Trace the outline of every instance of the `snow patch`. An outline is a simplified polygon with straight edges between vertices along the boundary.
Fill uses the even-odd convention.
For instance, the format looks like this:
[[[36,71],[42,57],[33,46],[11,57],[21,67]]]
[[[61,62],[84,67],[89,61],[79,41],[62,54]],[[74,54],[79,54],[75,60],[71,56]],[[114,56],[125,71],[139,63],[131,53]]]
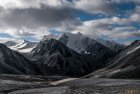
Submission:
[[[85,51],[85,54],[90,54],[90,52]]]
[[[79,78],[67,78],[69,79],[65,79],[54,82],[50,83],[53,85],[56,85],[61,84],[66,82],[71,81],[78,79]]]
[[[31,50],[35,47],[37,43],[32,42],[28,41],[24,41],[26,40],[22,41],[24,40],[17,42],[16,43],[16,44],[12,46],[10,46],[6,45],[11,49],[22,53],[27,53],[31,52]]]
[[[127,55],[132,53],[139,49],[140,47],[139,45],[138,47],[137,47],[132,50],[128,52],[127,51]]]

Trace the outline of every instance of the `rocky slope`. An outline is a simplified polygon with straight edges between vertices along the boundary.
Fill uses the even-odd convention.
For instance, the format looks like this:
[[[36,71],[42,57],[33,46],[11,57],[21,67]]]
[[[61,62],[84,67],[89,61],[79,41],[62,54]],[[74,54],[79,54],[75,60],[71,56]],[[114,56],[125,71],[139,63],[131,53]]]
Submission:
[[[101,78],[99,77],[115,78],[131,78],[135,79],[133,78],[137,79],[140,78],[139,74],[140,76],[140,41],[138,40],[137,40],[127,47],[121,52],[113,59],[112,58],[111,62],[108,63],[108,66],[102,69],[92,73],[85,77]]]
[[[13,51],[3,44],[0,44],[0,73],[5,74],[36,74],[35,70],[33,68],[34,64],[27,59],[19,53],[14,51]]]
[[[116,52],[119,52],[125,48],[126,46],[122,44],[117,43],[113,41],[104,40],[104,39],[99,38],[95,40],[107,47]]]

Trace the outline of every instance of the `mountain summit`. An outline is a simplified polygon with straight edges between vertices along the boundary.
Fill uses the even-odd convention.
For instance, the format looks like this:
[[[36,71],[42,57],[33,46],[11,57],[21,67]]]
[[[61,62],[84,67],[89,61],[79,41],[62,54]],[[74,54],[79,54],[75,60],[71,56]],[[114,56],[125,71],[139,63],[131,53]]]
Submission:
[[[53,39],[49,39],[51,40],[46,40],[42,41],[33,49],[31,53],[34,59],[35,58],[37,61],[38,66],[39,64],[40,72],[41,70],[43,74],[49,74],[54,75],[52,74],[59,75],[57,74],[61,75],[78,76],[84,75],[91,72],[92,71],[102,67],[101,62],[100,62],[95,59],[92,59],[89,55],[89,57],[85,55],[80,54],[69,48],[65,45],[57,40]]]

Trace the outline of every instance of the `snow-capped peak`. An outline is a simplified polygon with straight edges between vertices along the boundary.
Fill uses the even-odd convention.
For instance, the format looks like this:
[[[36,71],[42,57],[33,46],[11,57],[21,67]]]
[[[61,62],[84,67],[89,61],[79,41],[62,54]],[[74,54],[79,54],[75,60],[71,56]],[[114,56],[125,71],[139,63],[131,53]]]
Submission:
[[[79,53],[84,52],[82,51],[86,51],[87,46],[92,45],[98,42],[99,43],[116,52],[120,51],[124,46],[120,44],[110,41],[108,41],[101,39],[96,38],[98,39],[92,39],[87,36],[82,34],[82,33],[79,32],[75,33],[71,33],[67,32],[59,35],[54,35],[52,34],[45,36],[44,37],[42,40],[48,40],[52,38],[60,41],[66,45],[70,48],[74,50]]]
[[[74,34],[66,32],[67,33],[65,33],[58,35],[53,35],[51,34],[43,37],[45,38],[41,39],[44,41],[45,40],[50,40],[52,38],[58,40],[63,43],[70,48],[74,50],[79,53],[80,53],[85,50],[85,47],[89,44],[93,43],[93,40],[91,40],[84,36],[80,33],[76,33]],[[86,42],[87,39],[88,42]]]
[[[35,42],[31,42],[27,40],[11,40],[13,41],[9,41],[1,42],[4,44],[10,48],[10,49],[23,53],[28,53],[35,47],[37,43]]]
[[[63,41],[65,40],[66,45],[70,48],[78,52],[78,53],[82,53],[81,52],[86,50],[86,46],[91,45],[89,44],[94,44],[95,42],[95,41],[84,36],[80,33],[75,34],[69,33],[65,33],[62,35],[64,36],[59,39],[61,42],[65,42]]]

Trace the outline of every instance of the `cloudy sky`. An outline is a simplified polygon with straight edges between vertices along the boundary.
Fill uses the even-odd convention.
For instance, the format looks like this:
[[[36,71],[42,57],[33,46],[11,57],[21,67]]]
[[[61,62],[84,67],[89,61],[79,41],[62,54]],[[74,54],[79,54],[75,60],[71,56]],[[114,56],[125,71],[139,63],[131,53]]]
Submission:
[[[61,32],[80,32],[91,37],[100,37],[105,39],[117,41],[118,42],[127,44],[134,40],[139,39],[140,39],[140,0],[0,0],[0,38],[7,39],[7,38],[14,39],[25,39],[35,41],[40,39],[45,33],[45,35],[53,33],[54,34],[58,34]]]

